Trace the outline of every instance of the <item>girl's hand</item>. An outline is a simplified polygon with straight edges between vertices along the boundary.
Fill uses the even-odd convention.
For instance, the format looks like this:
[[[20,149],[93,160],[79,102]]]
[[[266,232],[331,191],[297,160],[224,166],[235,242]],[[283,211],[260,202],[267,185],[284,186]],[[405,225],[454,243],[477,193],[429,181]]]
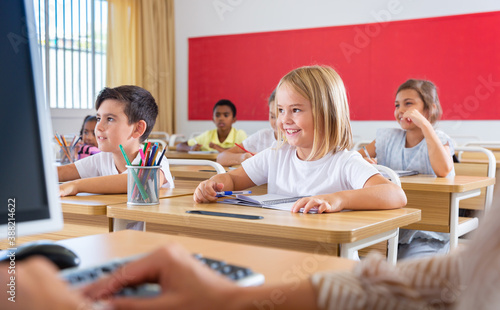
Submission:
[[[292,212],[295,213],[299,212],[303,207],[303,213],[307,213],[311,210],[317,210],[317,214],[318,213],[328,212],[326,213],[338,212],[342,210],[341,203],[341,199],[335,194],[331,194],[327,195],[320,195],[308,197],[303,198],[295,202],[292,208]]]
[[[72,182],[67,182],[60,185],[60,189],[59,194],[60,197],[71,196],[73,196],[79,193],[77,186],[76,181],[70,181]]]
[[[210,179],[200,183],[196,189],[194,194],[193,197],[194,201],[198,203],[204,203],[213,202],[217,200],[216,193],[218,191],[222,191],[224,187],[224,183],[217,183]]]
[[[407,119],[409,121],[413,122],[417,127],[421,128],[425,125],[426,127],[429,123],[430,124],[426,117],[419,112],[419,111],[415,109],[412,109],[405,112],[402,117]]]

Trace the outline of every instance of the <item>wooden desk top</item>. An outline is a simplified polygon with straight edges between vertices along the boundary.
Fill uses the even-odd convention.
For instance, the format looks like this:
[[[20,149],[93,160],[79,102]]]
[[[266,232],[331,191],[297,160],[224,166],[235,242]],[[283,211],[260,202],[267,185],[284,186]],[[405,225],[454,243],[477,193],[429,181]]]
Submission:
[[[213,176],[217,174],[216,170],[210,166],[203,166],[181,165],[170,165],[170,171],[173,177],[178,178],[186,178],[203,180],[208,179]],[[225,168],[227,172],[229,168]]]
[[[420,221],[420,210],[406,208],[402,209],[378,211],[353,211],[325,214],[293,214],[289,212],[269,209],[213,203],[209,204],[196,204],[190,196],[162,200],[159,205],[136,208],[125,204],[108,206],[108,217],[132,220],[142,221],[170,226],[177,226],[178,232],[188,232],[193,228],[222,232],[229,235],[236,234],[249,235],[255,238],[260,238],[265,243],[267,237],[300,240],[310,242],[317,242],[321,240],[330,243],[349,243],[372,236],[376,234]],[[263,216],[263,219],[255,220],[249,220],[225,217],[190,214],[185,212],[189,210],[202,210]]]
[[[321,271],[334,270],[351,270],[357,262],[351,260],[330,256],[264,247],[195,238],[129,230],[112,233],[95,235],[72,239],[63,240],[58,242],[74,251],[82,260],[81,267],[96,265],[117,257],[123,257],[150,252],[167,243],[176,242],[182,245],[193,253],[199,253],[207,257],[224,260],[229,263],[246,266],[257,272],[264,274],[266,278],[266,284],[278,284],[291,279],[298,279],[306,275]]]
[[[61,197],[61,202],[63,213],[90,215],[106,215],[106,207],[110,205],[127,203],[127,194],[112,194],[106,195],[84,194],[86,193],[75,196]],[[178,180],[173,182],[176,187],[172,189],[168,188],[160,189],[160,199],[193,194],[199,182],[186,180]]]
[[[165,155],[168,159],[203,159],[215,161],[217,159],[218,153],[205,153],[199,152],[201,153],[187,152],[171,151],[167,151],[166,150]]]
[[[481,188],[491,185],[495,183],[495,178],[472,176],[456,176],[453,178],[441,178],[429,175],[415,175],[400,178],[403,190],[412,190],[436,192],[441,192],[458,193]]]

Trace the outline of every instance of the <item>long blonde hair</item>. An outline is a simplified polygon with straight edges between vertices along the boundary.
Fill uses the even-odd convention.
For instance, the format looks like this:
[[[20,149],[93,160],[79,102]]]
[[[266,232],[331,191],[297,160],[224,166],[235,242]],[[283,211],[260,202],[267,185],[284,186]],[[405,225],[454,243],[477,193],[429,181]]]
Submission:
[[[306,160],[318,159],[330,152],[335,153],[352,147],[352,134],[349,113],[349,109],[346,92],[343,81],[336,71],[332,68],[327,66],[306,66],[295,69],[284,76],[279,83],[277,89],[284,84],[292,88],[311,103],[314,123],[314,137],[312,151]],[[282,141],[279,147],[284,143],[285,139],[284,132],[278,131],[278,141]],[[278,116],[277,108],[278,104],[278,98],[276,98],[276,112]]]

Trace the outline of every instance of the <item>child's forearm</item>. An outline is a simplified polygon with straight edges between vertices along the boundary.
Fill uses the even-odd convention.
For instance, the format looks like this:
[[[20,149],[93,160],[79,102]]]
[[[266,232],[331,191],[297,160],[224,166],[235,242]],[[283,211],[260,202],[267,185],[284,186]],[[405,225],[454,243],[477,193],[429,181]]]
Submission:
[[[214,144],[215,145],[211,145],[212,148],[219,152],[223,152],[227,150],[229,149],[227,149],[222,147],[222,146]]]
[[[341,199],[341,210],[371,210],[394,209],[400,208],[405,206],[407,202],[405,193],[400,187],[391,183],[386,184],[381,184],[356,190],[348,190],[331,194],[337,196],[336,199]]]
[[[231,166],[238,165],[246,159],[247,159],[246,153],[238,147],[234,147],[220,153],[217,157],[217,162],[224,166]]]
[[[58,178],[60,182],[64,182],[73,180],[81,178],[77,170],[75,164],[67,164],[69,165],[58,166],[57,169],[58,174]]]
[[[89,178],[81,179],[74,182],[78,192],[84,192],[102,194],[118,194],[127,193],[127,174],[122,174],[118,175],[114,175]]]
[[[452,158],[449,153],[449,150],[445,147],[439,139],[435,131],[430,124],[422,128],[422,131],[426,140],[429,156],[430,162],[434,172],[437,176],[441,177],[445,177],[453,168],[453,162]]]

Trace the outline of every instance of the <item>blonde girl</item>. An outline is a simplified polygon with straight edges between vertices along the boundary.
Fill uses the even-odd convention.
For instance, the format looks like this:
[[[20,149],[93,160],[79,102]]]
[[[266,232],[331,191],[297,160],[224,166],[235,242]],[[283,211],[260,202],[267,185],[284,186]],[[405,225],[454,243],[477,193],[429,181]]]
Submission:
[[[352,144],[352,136],[349,117],[349,110],[344,83],[335,70],[325,66],[310,66],[296,69],[284,76],[278,84],[276,96],[278,136],[278,147],[264,150],[242,163],[242,167],[224,174],[219,174],[199,184],[194,194],[194,201],[199,202],[212,202],[216,200],[216,191],[227,190],[241,190],[257,185],[268,183],[268,193],[295,196],[310,196],[298,200],[292,208],[292,212],[299,212],[302,207],[305,214],[314,208],[318,213],[327,212],[337,212],[345,209],[358,210],[400,208],[406,204],[406,197],[402,189],[381,176],[376,169],[364,160],[359,153],[348,151]]]

